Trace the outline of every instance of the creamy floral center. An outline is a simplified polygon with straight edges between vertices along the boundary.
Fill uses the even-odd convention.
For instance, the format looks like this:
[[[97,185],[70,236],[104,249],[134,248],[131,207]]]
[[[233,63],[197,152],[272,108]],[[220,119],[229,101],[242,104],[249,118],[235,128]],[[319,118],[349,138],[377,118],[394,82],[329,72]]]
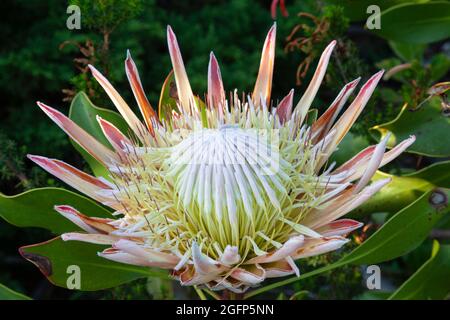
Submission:
[[[287,197],[288,192],[286,187],[290,179],[287,171],[289,166],[281,161],[279,150],[277,130],[243,129],[233,125],[224,125],[216,129],[204,129],[193,132],[185,139],[173,148],[167,163],[169,168],[167,175],[173,179],[175,188],[179,198],[180,209],[188,215],[197,227],[210,235],[214,235],[214,240],[222,244],[238,244],[250,234],[257,232],[256,228],[266,225],[281,212],[280,201]]]

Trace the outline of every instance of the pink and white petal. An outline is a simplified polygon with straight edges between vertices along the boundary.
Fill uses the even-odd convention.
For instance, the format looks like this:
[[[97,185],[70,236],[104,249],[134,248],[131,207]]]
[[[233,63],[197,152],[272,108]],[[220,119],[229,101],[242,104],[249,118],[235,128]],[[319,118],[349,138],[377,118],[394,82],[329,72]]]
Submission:
[[[363,226],[363,223],[350,219],[341,219],[326,224],[316,229],[317,232],[321,234],[325,237],[345,235]]]
[[[238,247],[234,246],[227,245],[224,250],[224,251],[219,260],[221,264],[228,266],[236,264],[241,260],[241,257],[238,252]]]
[[[381,70],[370,78],[363,86],[359,92],[357,96],[348,108],[332,128],[331,130],[335,132],[332,142],[328,144],[324,151],[324,154],[317,163],[316,169],[320,169],[345,136],[360,114],[367,103],[380,79],[381,79],[385,70]]]
[[[77,190],[98,201],[102,201],[106,199],[98,195],[98,192],[102,190],[108,190],[112,188],[111,185],[107,184],[105,180],[100,179],[87,174],[77,169],[62,161],[54,159],[50,159],[45,157],[32,155],[27,155],[28,158],[48,172]]]
[[[284,124],[285,122],[290,120],[292,115],[293,100],[294,94],[294,89],[290,90],[289,94],[284,97],[278,105],[276,109],[276,113],[279,118],[281,124]]]
[[[226,98],[220,70],[217,60],[212,52],[210,54],[210,59],[208,69],[208,104],[209,108],[217,108],[222,116],[223,114],[223,110],[225,106],[225,102]]]
[[[183,271],[181,272],[174,272],[173,275],[177,278],[178,278],[181,284],[181,285],[188,286],[195,285],[206,284],[217,279],[218,277],[218,273],[199,274],[193,265],[187,265]]]
[[[292,267],[291,263],[289,263],[286,259],[282,259],[271,263],[260,264],[265,270],[266,274],[266,278],[284,277],[285,276],[295,274],[296,272],[295,268]]]
[[[259,70],[252,97],[253,102],[256,107],[260,106],[261,101],[260,100],[262,96],[267,106],[268,104],[269,106],[272,84],[273,73],[275,56],[276,38],[276,23],[270,28],[270,29],[266,37],[263,48],[260,64]]]
[[[386,147],[387,142],[390,136],[390,133],[382,139],[378,145],[377,144],[372,155],[362,176],[358,182],[353,192],[356,194],[364,188],[373,176],[380,166],[383,158]]]
[[[191,106],[193,107],[197,105],[188,79],[184,64],[176,37],[171,27],[167,26],[167,32],[168,46],[175,77],[179,101],[182,109],[188,114],[192,114]]]
[[[134,95],[137,102],[142,115],[149,131],[153,134],[154,131],[152,119],[159,121],[156,113],[148,100],[143,88],[137,68],[132,58],[129,49],[127,52],[127,57],[125,61],[125,71]]]
[[[265,270],[260,266],[256,264],[244,268],[242,267],[235,268],[232,272],[230,276],[235,279],[241,282],[245,285],[248,285],[253,286],[258,284],[264,281],[266,277],[265,272]]]
[[[118,239],[117,237],[104,234],[92,234],[82,233],[72,232],[70,233],[66,233],[61,235],[62,240],[65,241],[78,241],[96,244],[107,245],[111,245],[115,243]]]
[[[81,218],[78,211],[73,208],[69,206],[61,206],[63,205],[55,207],[56,211],[79,227],[83,230],[91,234],[98,234],[99,232],[94,228],[90,226],[85,222]]]
[[[404,140],[393,148],[385,153],[381,162],[381,166],[383,166],[396,158],[402,153],[411,145],[415,142],[416,138],[415,135],[411,135],[409,138]]]
[[[166,253],[143,247],[143,246],[136,243],[136,242],[124,239],[121,239],[114,244],[113,247],[122,251],[128,253],[146,261],[153,266],[165,268],[174,268],[178,263],[180,259],[176,256],[170,253]]]
[[[364,149],[352,158],[343,164],[338,168],[331,173],[334,174],[338,174],[342,172],[352,170],[354,173],[345,181],[352,181],[360,177],[363,173],[365,168],[375,149],[376,145],[372,145]]]
[[[123,150],[126,144],[133,145],[131,141],[116,127],[111,123],[97,115],[96,118],[105,136],[108,140],[117,153],[123,156],[125,154]]]
[[[312,79],[304,93],[302,97],[296,106],[295,111],[299,113],[300,119],[300,124],[302,124],[315,97],[325,75],[328,64],[333,50],[336,44],[334,39],[325,49],[322,54],[315,72]]]
[[[312,134],[316,133],[316,140],[320,140],[327,134],[341,110],[347,101],[349,97],[353,92],[360,80],[360,78],[358,78],[345,85],[336,98],[330,106],[317,121],[313,123],[312,128]]]
[[[108,248],[103,251],[98,253],[98,256],[105,258],[109,260],[121,263],[140,266],[153,267],[154,265],[146,260],[130,254],[113,248]],[[165,269],[169,269],[171,268],[167,268]]]
[[[143,139],[143,135],[146,129],[125,101],[106,78],[94,67],[92,65],[88,65],[94,77],[99,83],[103,88],[119,112],[132,130],[140,139]]]
[[[285,259],[291,267],[297,277],[301,276],[300,275],[300,271],[296,264],[295,263],[294,259],[290,256],[286,257]]]
[[[294,260],[315,256],[334,251],[340,248],[350,240],[342,237],[323,237],[325,238],[310,239],[306,240],[304,246],[296,251],[292,256]]]
[[[115,220],[103,218],[90,217],[83,214],[74,208],[70,206],[66,205],[57,205],[53,208],[59,213],[76,224],[81,228],[89,233],[100,234],[108,234],[116,230],[116,228],[110,224]],[[81,219],[82,224],[78,224]],[[83,228],[87,226],[89,228]]]
[[[344,180],[350,182],[356,180],[362,176],[374,151],[376,146],[374,145],[368,147],[359,153],[351,159],[345,163],[335,170],[332,174],[337,174],[344,171],[351,170],[353,171],[353,174]],[[395,159],[397,157],[409,147],[415,140],[415,136],[411,136],[411,137],[403,141],[389,151],[385,152],[380,163],[379,167],[381,167]]]
[[[248,290],[249,286],[245,285],[241,282],[233,279],[234,278],[226,278],[228,279],[224,279],[216,280],[217,284],[215,285],[211,285],[207,284],[208,287],[212,290],[217,291],[226,289],[234,293],[239,294],[243,293]]]
[[[289,256],[293,253],[300,247],[303,245],[304,240],[304,236],[301,235],[297,236],[293,236],[283,244],[283,246],[276,250],[267,254],[255,257],[245,262],[245,264],[251,264],[268,263],[283,259]]]
[[[105,146],[99,142],[92,136],[70,119],[60,112],[40,102],[37,102],[38,106],[64,131],[78,144],[97,160],[104,164],[109,164],[113,160],[118,161],[118,156],[113,152]]]
[[[391,181],[391,177],[386,179],[378,180],[366,187],[358,194],[353,194],[354,187],[348,189],[344,195],[336,199],[336,203],[333,203],[329,206],[310,215],[311,217],[304,222],[311,228],[318,228],[339,218],[356,208],[369,199],[384,186]]]
[[[201,275],[220,272],[225,268],[221,264],[207,256],[202,253],[198,244],[194,241],[192,245],[191,250],[192,258],[196,272]]]

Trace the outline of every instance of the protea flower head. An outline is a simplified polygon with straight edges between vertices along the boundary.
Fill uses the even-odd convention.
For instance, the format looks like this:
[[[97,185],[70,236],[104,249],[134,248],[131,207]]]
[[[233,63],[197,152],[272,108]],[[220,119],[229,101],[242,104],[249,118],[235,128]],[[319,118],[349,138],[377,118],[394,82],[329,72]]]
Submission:
[[[113,216],[109,219],[91,217],[70,206],[59,205],[54,208],[85,231],[62,234],[62,239],[109,245],[99,256],[122,263],[167,269],[183,285],[204,285],[215,290],[228,289],[234,292],[241,292],[270,278],[300,273],[294,261],[339,249],[347,242],[345,235],[362,225],[358,221],[341,218],[380,190],[389,180],[380,180],[368,185],[376,170],[396,157],[415,141],[413,136],[385,153],[387,137],[377,145],[368,147],[336,169],[328,160],[365,106],[384,72],[378,72],[367,81],[342,115],[338,117],[347,100],[358,84],[359,78],[346,85],[322,116],[308,126],[308,111],[323,79],[335,42],[331,42],[323,52],[312,80],[297,105],[293,107],[293,89],[273,108],[270,97],[274,64],[276,25],[270,29],[264,44],[258,77],[252,95],[241,98],[235,90],[227,99],[216,57],[211,53],[208,71],[208,89],[206,103],[192,93],[176,38],[171,28],[167,28],[168,44],[177,90],[177,109],[165,114],[164,118],[155,113],[145,95],[135,64],[129,54],[125,61],[126,73],[144,121],[140,120],[103,75],[91,65],[92,73],[111,99],[131,129],[132,135],[128,137],[109,122],[99,117],[98,123],[113,149],[103,145],[60,112],[39,102],[39,107],[76,142],[110,171],[107,177],[93,177],[59,160],[29,155],[30,159],[72,187],[114,210]]]

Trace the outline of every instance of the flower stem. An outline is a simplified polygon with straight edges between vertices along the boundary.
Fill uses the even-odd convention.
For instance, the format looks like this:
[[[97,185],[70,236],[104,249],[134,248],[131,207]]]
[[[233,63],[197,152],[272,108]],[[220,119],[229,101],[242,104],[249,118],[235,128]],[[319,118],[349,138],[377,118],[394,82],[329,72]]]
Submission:
[[[207,293],[216,300],[222,300],[222,299],[218,294],[207,288],[204,288],[203,291],[205,291]]]
[[[207,299],[202,290],[196,286],[194,286],[194,288],[197,294],[201,300],[207,300]]]

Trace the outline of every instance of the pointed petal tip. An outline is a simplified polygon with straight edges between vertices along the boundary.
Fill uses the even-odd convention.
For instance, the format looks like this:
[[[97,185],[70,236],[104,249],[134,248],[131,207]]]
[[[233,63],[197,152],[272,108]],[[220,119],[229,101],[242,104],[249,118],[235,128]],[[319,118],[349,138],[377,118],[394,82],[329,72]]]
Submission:
[[[277,23],[275,20],[274,22],[270,29],[269,30],[269,34],[273,33],[271,32],[276,32],[277,27]]]
[[[332,40],[327,46],[324,51],[324,52],[328,52],[333,50],[337,43],[337,41],[336,40]]]
[[[355,79],[346,85],[347,88],[353,88],[357,86],[361,79],[361,77],[359,77]]]
[[[53,209],[59,213],[64,215],[65,214],[75,214],[79,213],[78,210],[77,210],[71,206],[67,205],[55,205],[54,204]]]
[[[391,182],[392,181],[392,177],[388,177],[388,178],[378,180],[372,183],[369,187],[380,188],[380,189]]]
[[[175,40],[176,42],[176,37],[174,32],[170,25],[167,25],[167,37],[169,41],[173,41]]]
[[[385,71],[386,70],[382,69],[380,70],[371,77],[369,81],[373,79],[376,79],[378,81],[380,80],[385,72]]]
[[[214,63],[216,65],[218,65],[218,63],[217,59],[214,54],[212,50],[210,53],[210,62],[209,66]]]
[[[61,236],[61,240],[66,241],[70,240],[70,236],[65,235],[67,234],[62,234]]]
[[[41,161],[45,158],[44,157],[36,155],[28,154],[25,156],[30,160],[36,163],[37,162]]]
[[[40,108],[44,110],[44,109],[47,110],[52,108],[48,106],[42,102],[38,101],[36,103]]]

